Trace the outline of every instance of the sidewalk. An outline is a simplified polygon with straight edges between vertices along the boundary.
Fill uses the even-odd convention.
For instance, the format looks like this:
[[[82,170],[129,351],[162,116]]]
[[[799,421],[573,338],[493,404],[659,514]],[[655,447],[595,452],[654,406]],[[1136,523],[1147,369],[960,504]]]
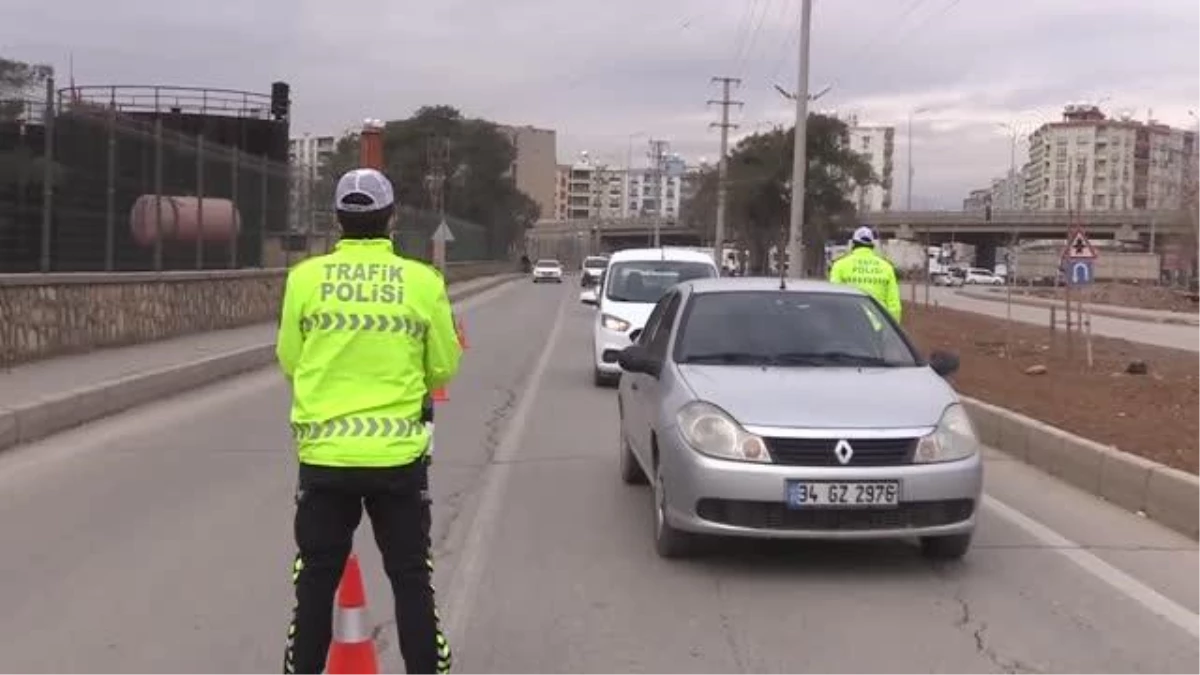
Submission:
[[[1200,315],[1166,310],[1155,310],[1099,303],[1084,303],[1085,308],[1095,315],[1154,323],[1186,325],[1200,325]],[[1014,292],[1012,298],[1013,303],[1039,307],[1057,307],[1065,310],[1065,302],[1055,299],[1033,297]],[[1002,290],[991,290],[959,289],[956,294],[965,297],[994,302],[1006,302],[1006,292]]]
[[[267,365],[274,361],[275,323],[263,323],[238,328],[194,334],[160,341],[107,349],[22,364],[0,372],[0,449],[26,442],[161,398]],[[500,275],[451,284],[449,289],[451,300],[456,302],[507,282],[521,275]]]

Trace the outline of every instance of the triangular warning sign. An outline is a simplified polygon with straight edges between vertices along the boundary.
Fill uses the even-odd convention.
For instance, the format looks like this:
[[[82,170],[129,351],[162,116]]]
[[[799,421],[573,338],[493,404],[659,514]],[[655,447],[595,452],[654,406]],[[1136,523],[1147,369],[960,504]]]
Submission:
[[[432,236],[434,241],[446,243],[454,242],[455,238],[449,227],[447,222],[443,219],[435,231]]]
[[[1069,238],[1069,242],[1063,253],[1063,258],[1077,260],[1088,260],[1097,258],[1097,252],[1090,242],[1082,229],[1075,229],[1071,234]]]

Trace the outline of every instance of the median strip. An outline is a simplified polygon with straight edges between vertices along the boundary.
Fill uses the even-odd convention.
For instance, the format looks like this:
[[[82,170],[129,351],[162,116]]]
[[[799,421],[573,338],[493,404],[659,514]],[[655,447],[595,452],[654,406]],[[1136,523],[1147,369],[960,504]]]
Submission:
[[[35,441],[77,426],[270,365],[275,362],[274,343],[268,342],[135,374],[79,388],[9,408],[0,408],[0,450]],[[451,302],[459,302],[509,282],[523,275],[506,274],[458,290],[450,289]]]

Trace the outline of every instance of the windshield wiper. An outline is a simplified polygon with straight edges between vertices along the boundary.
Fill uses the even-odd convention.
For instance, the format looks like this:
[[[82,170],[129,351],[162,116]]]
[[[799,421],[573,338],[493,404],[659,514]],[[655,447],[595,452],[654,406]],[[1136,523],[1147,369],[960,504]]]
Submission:
[[[771,362],[781,365],[811,365],[844,364],[884,367],[894,367],[898,365],[883,358],[862,354],[839,351],[821,351],[819,352],[786,352],[774,355]]]
[[[771,358],[764,355],[744,352],[729,351],[727,352],[713,352],[687,355],[681,362],[686,363],[702,363],[762,365],[770,362]]]

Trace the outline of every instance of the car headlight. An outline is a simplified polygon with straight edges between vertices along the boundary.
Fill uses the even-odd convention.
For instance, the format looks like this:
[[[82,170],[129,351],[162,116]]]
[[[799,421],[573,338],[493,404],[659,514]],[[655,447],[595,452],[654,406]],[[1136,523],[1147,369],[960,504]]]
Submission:
[[[629,322],[614,316],[605,313],[601,318],[602,325],[607,329],[619,332],[624,332],[628,330],[631,325]]]
[[[961,404],[956,403],[947,407],[935,430],[930,434],[920,439],[914,458],[914,463],[935,463],[955,461],[970,458],[979,452],[979,442],[967,413]]]
[[[685,405],[677,412],[677,421],[685,442],[696,451],[715,458],[764,463],[772,462],[765,443],[761,437],[746,431],[732,417],[716,406],[705,402],[695,401]]]

